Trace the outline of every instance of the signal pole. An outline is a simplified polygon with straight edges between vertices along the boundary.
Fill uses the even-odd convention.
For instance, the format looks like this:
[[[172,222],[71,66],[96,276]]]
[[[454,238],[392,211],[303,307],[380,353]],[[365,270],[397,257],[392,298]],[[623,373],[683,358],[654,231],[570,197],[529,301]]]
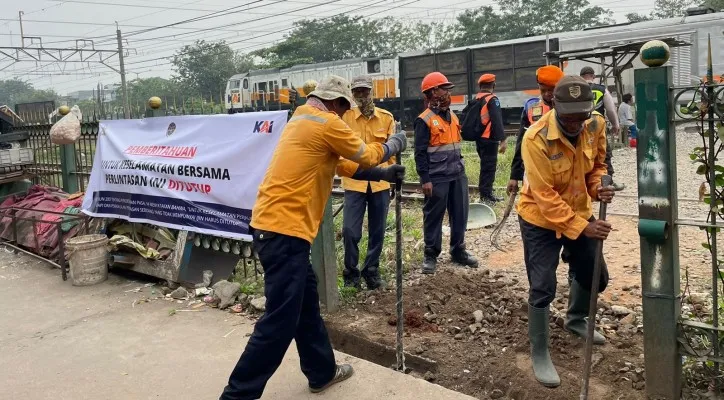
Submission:
[[[117,32],[118,54],[120,66],[121,83],[123,100],[124,108],[124,114],[126,119],[130,119],[130,112],[128,98],[125,72],[123,47],[121,30],[118,27],[117,23]]]

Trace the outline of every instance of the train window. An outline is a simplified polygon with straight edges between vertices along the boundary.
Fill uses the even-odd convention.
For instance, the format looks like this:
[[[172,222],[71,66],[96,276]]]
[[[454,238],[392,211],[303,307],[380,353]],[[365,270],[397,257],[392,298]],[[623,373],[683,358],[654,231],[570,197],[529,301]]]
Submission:
[[[244,79],[243,82],[243,88],[244,90],[248,90],[249,88],[249,84],[248,79]]]
[[[282,81],[282,87],[284,88],[288,88],[288,80],[285,78],[283,78]]]
[[[367,73],[380,73],[381,71],[381,67],[380,60],[369,60],[371,61],[367,61]]]
[[[230,89],[239,89],[240,83],[240,81],[238,80],[232,80],[230,83]]]

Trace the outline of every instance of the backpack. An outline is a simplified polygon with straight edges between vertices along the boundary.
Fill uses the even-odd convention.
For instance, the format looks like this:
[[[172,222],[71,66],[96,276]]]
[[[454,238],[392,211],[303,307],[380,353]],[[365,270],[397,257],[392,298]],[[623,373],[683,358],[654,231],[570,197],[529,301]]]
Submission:
[[[461,135],[463,140],[470,141],[476,141],[482,136],[484,128],[481,119],[482,99],[476,99],[469,102],[463,110],[461,116]]]

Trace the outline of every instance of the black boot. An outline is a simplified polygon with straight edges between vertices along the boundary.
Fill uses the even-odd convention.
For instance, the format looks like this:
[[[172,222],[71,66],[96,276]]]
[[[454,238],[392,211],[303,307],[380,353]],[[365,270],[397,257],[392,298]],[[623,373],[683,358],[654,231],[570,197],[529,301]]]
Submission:
[[[386,282],[380,277],[378,266],[371,266],[364,269],[361,274],[365,281],[367,286],[368,291],[369,290],[384,289],[386,286]]]
[[[434,256],[429,254],[425,254],[422,269],[422,273],[425,274],[434,274],[436,270],[437,261],[437,257]]]
[[[491,205],[500,202],[504,200],[495,196],[491,193],[485,193],[487,194],[482,194],[480,195],[481,201],[482,203]]]
[[[353,287],[361,290],[360,279],[360,272],[356,266],[354,267],[345,267],[343,274],[344,287]]]
[[[452,261],[458,264],[472,268],[478,268],[478,260],[463,248],[452,252],[451,255]]]

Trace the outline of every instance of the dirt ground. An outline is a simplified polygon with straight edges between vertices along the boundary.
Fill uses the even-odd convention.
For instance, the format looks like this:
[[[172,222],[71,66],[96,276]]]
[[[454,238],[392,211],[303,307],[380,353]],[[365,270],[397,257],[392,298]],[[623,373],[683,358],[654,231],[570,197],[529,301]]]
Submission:
[[[441,255],[438,272],[433,276],[423,276],[415,266],[405,281],[404,306],[406,311],[405,348],[409,353],[432,359],[438,363],[438,372],[413,371],[414,374],[454,390],[480,398],[539,399],[579,399],[584,348],[583,341],[563,330],[563,319],[567,305],[567,264],[561,264],[558,271],[558,292],[551,318],[551,353],[562,382],[558,389],[546,389],[535,381],[528,356],[529,346],[527,336],[527,281],[523,259],[522,245],[514,233],[505,235],[504,252],[488,248],[490,229],[468,232],[468,243],[481,262],[477,270],[463,269],[450,264],[446,255]],[[608,288],[600,298],[597,328],[602,328],[607,340],[605,346],[595,346],[590,395],[591,399],[645,399],[641,313],[641,294],[639,244],[636,219],[628,217],[610,217],[615,230],[605,243],[604,253],[610,272],[611,280]],[[361,293],[339,313],[329,317],[330,324],[378,342],[393,346],[395,341],[395,291],[391,288],[386,291]],[[707,253],[699,244],[706,239],[700,230],[683,227],[680,234],[682,287],[687,266],[692,278],[690,285],[692,291],[705,291],[710,269]],[[475,310],[482,310],[482,321],[476,325]]]

